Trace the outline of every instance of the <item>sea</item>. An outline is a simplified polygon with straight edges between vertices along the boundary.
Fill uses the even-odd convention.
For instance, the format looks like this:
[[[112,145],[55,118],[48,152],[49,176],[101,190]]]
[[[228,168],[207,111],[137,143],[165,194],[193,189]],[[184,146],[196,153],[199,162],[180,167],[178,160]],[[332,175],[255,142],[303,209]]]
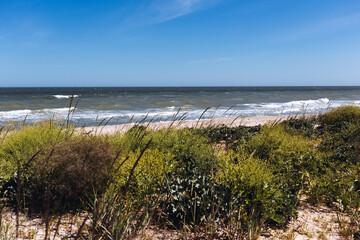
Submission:
[[[115,125],[133,122],[151,122],[168,121],[184,119],[207,119],[223,117],[228,118],[251,116],[302,114],[315,113],[323,113],[341,105],[360,105],[360,86],[332,87],[324,87],[319,87],[82,87],[74,88],[68,87],[60,88],[0,88],[0,125],[4,125],[8,122],[24,122],[30,124],[43,119],[69,120],[77,126],[93,126],[101,124]]]

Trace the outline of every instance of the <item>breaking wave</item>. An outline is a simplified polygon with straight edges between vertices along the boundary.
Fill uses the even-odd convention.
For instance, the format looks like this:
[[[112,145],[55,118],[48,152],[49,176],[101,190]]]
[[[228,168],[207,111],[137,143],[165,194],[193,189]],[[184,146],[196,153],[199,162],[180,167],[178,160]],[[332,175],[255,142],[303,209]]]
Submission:
[[[128,123],[130,118],[134,123],[145,119],[145,121],[163,121],[174,120],[175,118],[188,119],[197,119],[202,115],[203,119],[226,117],[253,116],[272,115],[302,114],[307,113],[320,113],[325,112],[332,108],[347,104],[360,105],[360,100],[336,100],[332,101],[327,98],[320,98],[318,99],[300,100],[284,102],[253,103],[247,104],[238,104],[231,108],[227,107],[217,107],[208,109],[204,114],[204,110],[197,107],[186,105],[180,108],[173,106],[162,108],[156,108],[136,110],[120,110],[112,109],[108,110],[91,108],[87,109],[77,108],[74,114],[71,115],[71,119],[75,124],[80,125],[86,124],[89,125],[95,124],[97,120],[107,119],[112,118],[110,124],[117,124]],[[26,117],[28,122],[32,122],[43,119],[48,119],[54,117],[62,119],[66,119],[69,113],[69,108],[47,108],[34,110],[26,109],[20,110],[0,111],[0,122],[15,121],[23,121]]]
[[[54,97],[58,99],[68,99],[72,97],[73,96],[74,97],[78,97],[78,95],[51,95]]]

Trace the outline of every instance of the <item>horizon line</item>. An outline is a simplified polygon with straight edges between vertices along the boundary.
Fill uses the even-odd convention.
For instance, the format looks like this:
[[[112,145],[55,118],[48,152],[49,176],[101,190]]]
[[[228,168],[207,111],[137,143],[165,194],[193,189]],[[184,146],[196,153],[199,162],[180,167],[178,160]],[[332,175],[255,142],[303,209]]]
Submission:
[[[291,87],[295,88],[300,87],[360,87],[360,83],[359,85],[250,85],[246,86],[236,85],[229,85],[215,86],[217,85],[202,86],[198,85],[194,86],[145,86],[147,85],[141,86],[0,86],[0,88],[76,88],[129,88],[218,88],[239,87],[249,88],[260,87],[286,87],[291,88]]]

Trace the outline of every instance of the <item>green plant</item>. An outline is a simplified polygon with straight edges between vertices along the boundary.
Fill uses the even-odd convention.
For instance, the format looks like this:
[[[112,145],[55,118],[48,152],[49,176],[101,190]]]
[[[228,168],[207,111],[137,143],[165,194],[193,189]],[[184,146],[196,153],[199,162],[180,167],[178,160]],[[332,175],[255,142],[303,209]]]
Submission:
[[[229,233],[236,238],[242,238],[253,239],[261,232],[265,222],[270,220],[279,223],[284,223],[290,217],[296,216],[295,208],[298,201],[297,196],[293,194],[284,182],[280,182],[274,174],[274,169],[264,162],[249,155],[249,157],[242,153],[229,152],[222,160],[222,166],[219,175],[219,181],[231,191],[231,196],[228,203],[225,218]]]
[[[4,182],[9,180],[18,171],[18,167],[27,167],[31,165],[33,160],[33,156],[38,154],[46,150],[58,141],[65,141],[68,135],[66,131],[52,121],[44,121],[36,123],[31,126],[28,125],[22,126],[18,129],[14,129],[5,136],[4,140],[0,146],[0,174]]]
[[[282,125],[285,131],[291,134],[302,134],[308,137],[316,137],[317,133],[317,132],[314,127],[314,120],[303,117],[304,118],[291,118],[281,122],[280,121],[280,125]]]
[[[224,141],[228,145],[242,139],[247,139],[251,136],[259,132],[260,130],[260,125],[252,127],[245,126],[229,127],[225,125],[223,125],[219,127],[209,127],[201,129],[199,131],[206,136],[209,137],[211,142],[219,143],[220,141]]]
[[[135,236],[140,231],[146,228],[158,206],[159,202],[162,197],[158,189],[154,189],[153,180],[161,181],[161,175],[152,171],[154,169],[147,169],[146,165],[151,165],[151,162],[144,161],[143,157],[151,142],[150,140],[142,149],[133,161],[129,156],[119,160],[119,165],[114,165],[114,170],[113,174],[120,177],[115,178],[104,194],[99,195],[95,194],[95,198],[91,201],[92,213],[92,226],[91,239],[123,239]],[[140,175],[143,177],[138,177]]]
[[[359,124],[360,122],[360,107],[356,106],[346,105],[347,106],[342,106],[331,110],[331,111],[320,116],[320,124],[327,128],[326,129],[326,130],[332,132],[339,132],[341,131],[349,125],[352,124]]]
[[[276,175],[280,181],[287,185],[289,189],[294,195],[298,194],[300,190],[306,190],[309,186],[313,178],[319,174],[319,164],[321,164],[321,157],[318,153],[316,146],[318,144],[318,140],[314,139],[313,140],[299,134],[295,135],[287,132],[282,125],[274,125],[272,126],[263,126],[259,134],[252,137],[242,148],[250,156],[252,153],[254,157],[262,160],[274,169],[274,175]]]
[[[3,191],[13,204],[20,199],[23,203],[15,205],[30,207],[30,211],[38,211],[43,212],[51,209],[53,213],[61,211],[75,210],[81,207],[83,200],[91,196],[93,188],[97,189],[104,189],[111,175],[110,169],[116,158],[116,152],[111,146],[100,138],[95,136],[67,136],[62,129],[55,126],[37,125],[32,127],[28,126],[9,135],[1,148],[0,156],[10,164],[13,174],[4,186]]]

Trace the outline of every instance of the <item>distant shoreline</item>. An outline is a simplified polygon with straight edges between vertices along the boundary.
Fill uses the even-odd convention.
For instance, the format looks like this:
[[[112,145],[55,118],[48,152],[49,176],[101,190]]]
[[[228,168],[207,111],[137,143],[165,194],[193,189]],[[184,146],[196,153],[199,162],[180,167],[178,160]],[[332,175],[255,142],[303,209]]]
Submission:
[[[252,126],[263,125],[269,123],[281,122],[293,118],[297,118],[295,119],[304,118],[308,119],[320,115],[318,114],[302,114],[298,115],[292,115],[270,116],[251,116],[247,117],[227,118],[202,119],[200,120],[180,120],[168,121],[149,123],[134,123],[114,125],[98,126],[92,126],[77,128],[87,133],[104,134],[108,134],[123,133],[127,131],[134,126],[137,125],[145,126],[152,130],[157,130],[169,128],[173,127],[179,129],[188,127],[190,128],[219,127],[225,125],[230,127],[245,126]]]

